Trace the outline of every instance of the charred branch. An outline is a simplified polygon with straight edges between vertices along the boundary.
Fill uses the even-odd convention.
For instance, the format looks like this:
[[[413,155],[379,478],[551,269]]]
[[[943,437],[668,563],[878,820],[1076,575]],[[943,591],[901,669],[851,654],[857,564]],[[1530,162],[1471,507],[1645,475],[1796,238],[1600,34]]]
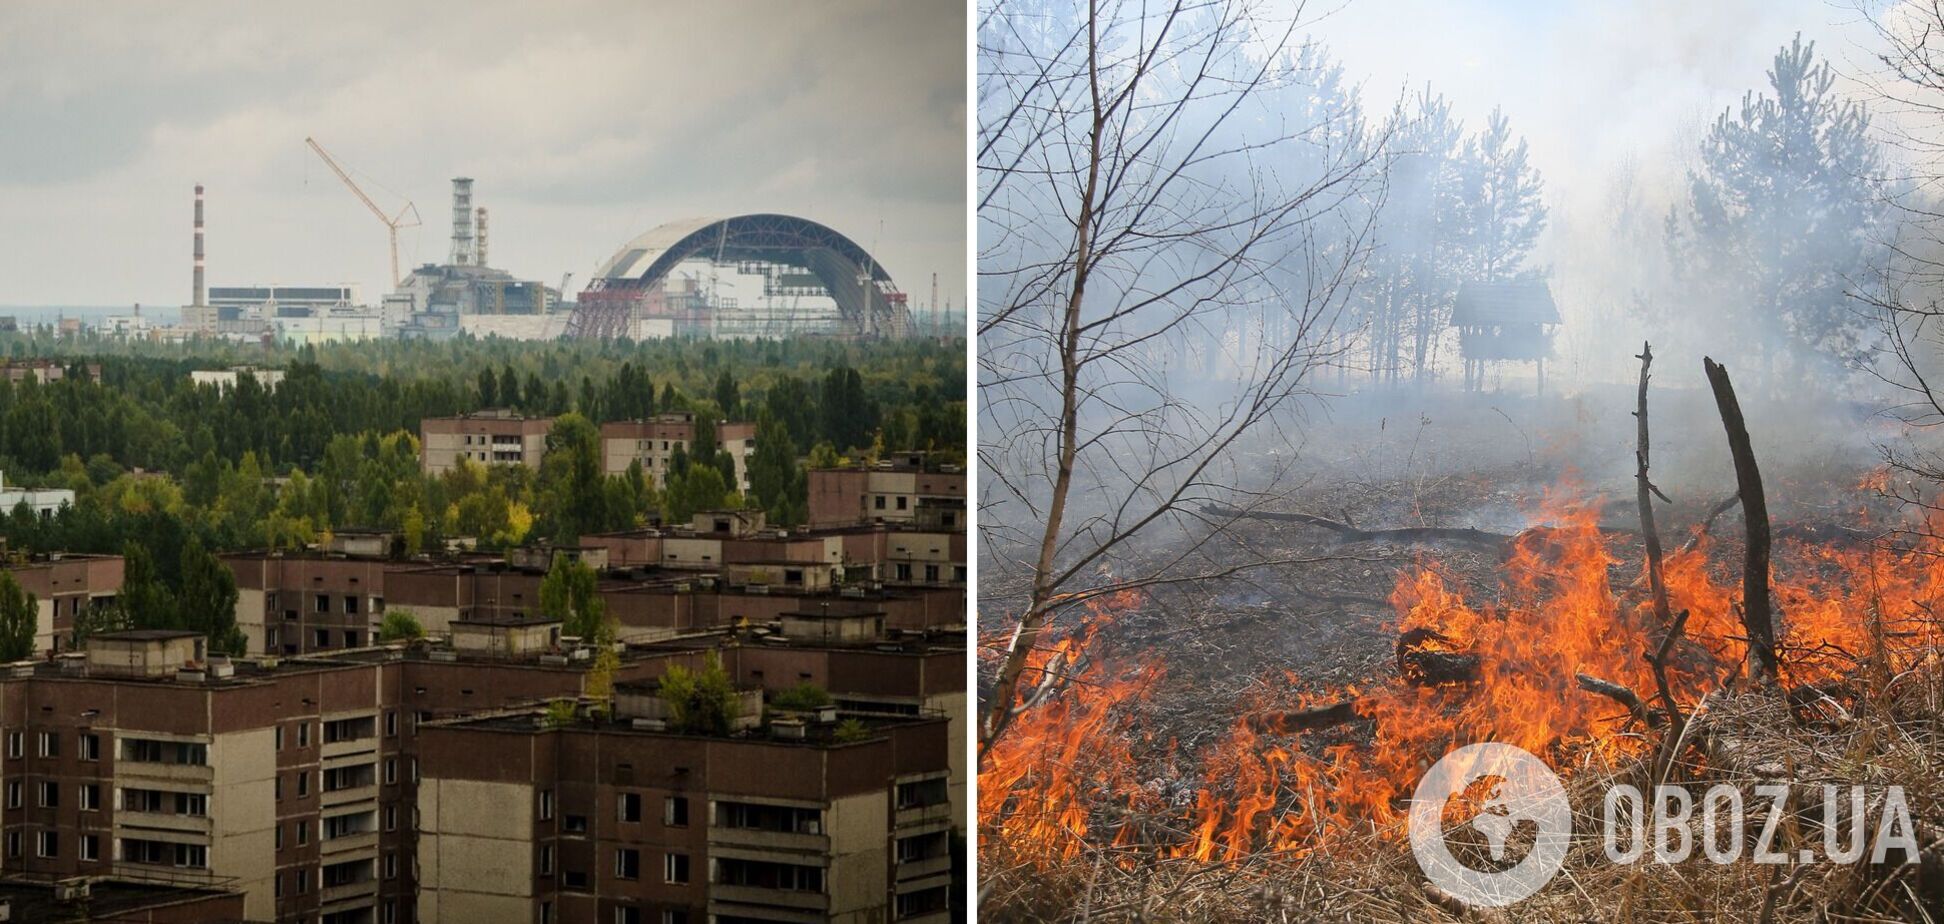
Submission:
[[[1345,522],[1314,515],[1294,512],[1244,510],[1206,503],[1201,509],[1205,515],[1230,519],[1252,519],[1298,523],[1331,531],[1343,542],[1369,541],[1403,543],[1459,542],[1497,549],[1512,541],[1515,536],[1469,528],[1433,527],[1409,527],[1371,530],[1362,529]]]
[[[1652,503],[1659,491],[1650,480],[1649,471],[1650,445],[1648,407],[1648,391],[1652,358],[1650,343],[1643,342],[1643,352],[1637,356],[1641,361],[1636,412],[1637,424],[1637,499],[1648,568],[1648,573],[1655,613],[1661,624],[1666,625],[1671,620],[1670,606],[1663,573],[1662,554]]]
[[[1640,696],[1627,686],[1583,673],[1575,673],[1576,684],[1583,690],[1603,696],[1627,708],[1632,720],[1647,725],[1660,725],[1660,716],[1650,711]]]
[[[1250,718],[1250,724],[1259,732],[1286,734],[1332,727],[1356,720],[1359,716],[1357,710],[1359,700],[1342,700],[1328,705],[1303,709],[1257,715]]]
[[[1762,482],[1745,421],[1725,367],[1704,356],[1704,369],[1721,415],[1734,464],[1747,534],[1743,579],[1743,622],[1748,644],[1750,679],[1760,683],[1772,683],[1777,677],[1779,662],[1774,633],[1770,595],[1770,564],[1771,532]]]

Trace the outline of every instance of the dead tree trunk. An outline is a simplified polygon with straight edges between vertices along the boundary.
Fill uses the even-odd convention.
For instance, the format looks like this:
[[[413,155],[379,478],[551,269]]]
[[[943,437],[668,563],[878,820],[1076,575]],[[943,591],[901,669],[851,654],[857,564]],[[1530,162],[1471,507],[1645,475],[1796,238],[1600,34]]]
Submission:
[[[1741,410],[1725,367],[1704,356],[1704,369],[1721,415],[1734,464],[1747,534],[1743,581],[1743,606],[1742,617],[1750,655],[1749,661],[1750,679],[1760,683],[1772,683],[1776,679],[1779,660],[1774,634],[1770,593],[1770,560],[1771,534],[1762,481]]]
[[[1643,352],[1638,357],[1641,361],[1637,406],[1637,497],[1655,614],[1661,626],[1667,626],[1671,619],[1671,611],[1663,573],[1662,553],[1652,505],[1653,497],[1660,492],[1650,481],[1649,472],[1650,439],[1647,396],[1652,358],[1650,343],[1643,342]]]

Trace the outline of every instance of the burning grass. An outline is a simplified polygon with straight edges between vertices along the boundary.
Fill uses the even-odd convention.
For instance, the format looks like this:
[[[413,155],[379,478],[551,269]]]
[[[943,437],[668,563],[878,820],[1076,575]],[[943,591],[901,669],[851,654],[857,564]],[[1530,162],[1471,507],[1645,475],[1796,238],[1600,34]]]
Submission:
[[[1457,746],[1482,740],[1512,743],[1540,756],[1565,779],[1581,817],[1565,872],[1507,920],[1936,920],[1944,892],[1944,616],[1944,547],[1786,540],[1777,547],[1774,580],[1786,697],[1744,690],[1738,574],[1706,537],[1669,556],[1665,566],[1672,607],[1691,614],[1666,660],[1668,685],[1692,727],[1656,761],[1665,732],[1642,719],[1661,717],[1650,656],[1663,635],[1624,539],[1600,527],[1599,501],[1572,487],[1546,493],[1531,519],[1549,526],[1519,534],[1496,569],[1496,587],[1481,595],[1432,556],[1399,571],[1390,595],[1401,669],[1352,684],[1311,684],[1284,669],[1267,673],[1228,709],[1228,728],[1210,742],[1183,745],[1152,721],[1169,658],[1153,649],[1116,650],[1114,623],[1150,603],[1131,594],[1091,604],[1030,667],[1046,694],[986,757],[980,773],[982,911],[999,919],[1287,920],[1421,920],[1463,916],[1463,908],[1425,888],[1403,833],[1411,790],[1430,763]],[[1712,782],[1764,775],[1802,786],[1835,781],[1905,785],[1926,853],[1924,863],[1893,867],[1690,862],[1617,866],[1602,856],[1596,810],[1609,783],[1632,780],[1650,792],[1657,772],[1666,780]],[[1639,693],[1650,709],[1634,712],[1583,688],[1582,673]],[[1789,837],[1814,838],[1817,819],[1792,815]]]

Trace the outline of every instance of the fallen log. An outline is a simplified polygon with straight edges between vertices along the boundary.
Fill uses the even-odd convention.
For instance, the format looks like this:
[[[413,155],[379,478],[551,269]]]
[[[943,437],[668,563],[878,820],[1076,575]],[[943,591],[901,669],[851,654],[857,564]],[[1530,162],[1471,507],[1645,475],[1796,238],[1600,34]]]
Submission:
[[[1429,628],[1419,627],[1401,633],[1396,645],[1396,664],[1399,676],[1407,682],[1419,686],[1439,686],[1476,682],[1480,677],[1480,659],[1477,654],[1448,648],[1452,640]]]

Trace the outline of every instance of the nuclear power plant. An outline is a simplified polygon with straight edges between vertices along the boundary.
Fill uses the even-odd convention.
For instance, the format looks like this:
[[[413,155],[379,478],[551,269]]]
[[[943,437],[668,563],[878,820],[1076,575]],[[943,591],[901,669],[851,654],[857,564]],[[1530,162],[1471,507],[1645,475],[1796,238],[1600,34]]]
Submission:
[[[192,294],[175,326],[152,325],[139,314],[109,318],[104,328],[115,334],[156,339],[202,337],[297,344],[385,337],[440,340],[460,336],[541,339],[768,338],[806,335],[850,339],[900,338],[930,331],[931,324],[914,323],[908,300],[884,266],[851,237],[809,218],[769,213],[667,221],[626,242],[600,263],[580,291],[570,297],[571,270],[554,286],[493,266],[489,259],[488,206],[476,203],[475,178],[462,176],[450,180],[451,230],[446,259],[400,272],[398,232],[420,226],[416,205],[406,200],[395,210],[384,209],[316,139],[304,141],[359,202],[386,227],[392,287],[372,304],[351,284],[245,281],[213,287],[206,285],[205,186],[194,186]]]

